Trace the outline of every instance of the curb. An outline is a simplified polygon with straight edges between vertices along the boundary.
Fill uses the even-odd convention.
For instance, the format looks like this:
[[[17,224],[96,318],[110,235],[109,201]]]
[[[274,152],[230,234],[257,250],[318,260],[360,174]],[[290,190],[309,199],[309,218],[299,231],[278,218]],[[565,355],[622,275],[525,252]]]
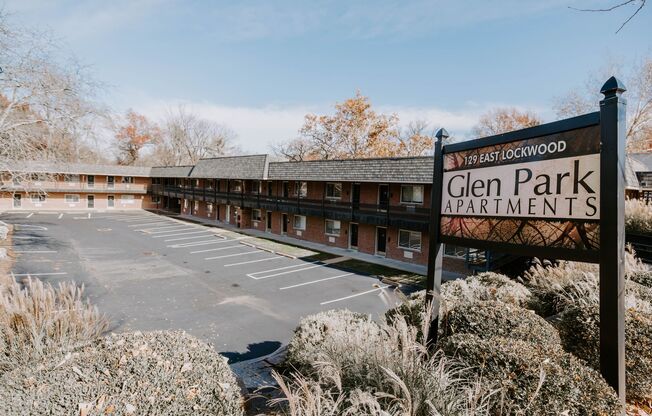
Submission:
[[[286,257],[291,259],[295,259],[298,257],[282,252],[276,251],[271,249],[246,242],[240,242],[240,244],[254,248],[274,254]]]

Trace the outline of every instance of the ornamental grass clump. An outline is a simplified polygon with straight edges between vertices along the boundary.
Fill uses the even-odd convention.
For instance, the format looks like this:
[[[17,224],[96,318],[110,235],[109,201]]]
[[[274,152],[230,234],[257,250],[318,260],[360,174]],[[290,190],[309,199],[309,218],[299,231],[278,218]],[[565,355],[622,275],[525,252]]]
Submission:
[[[628,279],[634,282],[652,289],[652,271],[638,271],[628,275]]]
[[[625,201],[625,229],[628,233],[648,235],[652,233],[652,206],[646,203],[645,201],[637,199],[629,199]]]
[[[601,377],[598,372],[586,366],[583,362],[572,355],[561,350],[552,355],[546,346],[512,338],[496,337],[484,339],[472,334],[456,334],[442,339],[439,345],[448,356],[456,357],[486,379],[499,383],[500,393],[492,397],[491,414],[498,415],[619,415],[619,406],[616,394]]]
[[[482,383],[475,377],[467,378],[468,370],[439,354],[430,355],[425,345],[419,340],[418,329],[398,316],[390,322],[376,323],[367,318],[362,319],[348,311],[328,311],[304,319],[291,342],[285,367],[298,369],[280,379],[279,383],[285,395],[284,410],[289,415],[395,415],[424,416],[433,414],[450,415],[485,415],[488,398],[491,394],[490,383]],[[305,336],[312,333],[316,335],[317,342],[306,342]],[[298,353],[300,347],[306,348],[306,354]],[[422,328],[423,334],[428,329]]]
[[[558,332],[552,325],[532,311],[512,305],[496,301],[481,301],[472,303],[461,304],[450,310],[441,320],[440,336],[445,337],[460,333],[472,334],[484,339],[490,339],[497,336],[525,341],[537,344],[542,347],[549,347],[551,351],[562,348]]]
[[[204,415],[243,416],[241,394],[235,378],[224,358],[214,351],[211,346],[181,331],[158,331],[145,333],[114,334],[67,354],[60,360],[24,365],[2,375],[0,379],[0,414],[9,416],[30,414],[67,415]]]
[[[83,287],[79,287],[69,282],[59,284],[56,288],[37,280],[29,279],[25,287],[21,289],[18,284],[11,284],[4,293],[0,293],[0,374],[22,364],[29,363],[49,355],[62,356],[68,351],[97,339],[108,328],[108,321],[95,307],[82,300]]]

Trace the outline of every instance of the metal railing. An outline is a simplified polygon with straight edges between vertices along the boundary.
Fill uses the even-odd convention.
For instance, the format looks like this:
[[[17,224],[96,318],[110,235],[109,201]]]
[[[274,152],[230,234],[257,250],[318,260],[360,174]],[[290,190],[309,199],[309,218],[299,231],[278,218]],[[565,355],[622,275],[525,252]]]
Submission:
[[[116,183],[112,184],[104,182],[97,182],[93,183],[81,182],[47,181],[35,181],[27,183],[21,183],[5,182],[3,186],[4,190],[26,190],[35,192],[41,190],[45,191],[68,192],[77,192],[81,191],[90,192],[94,191],[139,192],[145,192],[149,189],[147,184],[126,183]]]

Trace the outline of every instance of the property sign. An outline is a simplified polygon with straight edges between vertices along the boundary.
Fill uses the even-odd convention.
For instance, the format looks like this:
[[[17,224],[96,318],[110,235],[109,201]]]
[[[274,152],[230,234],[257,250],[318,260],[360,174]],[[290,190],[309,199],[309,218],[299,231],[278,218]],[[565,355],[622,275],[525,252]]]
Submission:
[[[488,242],[576,250],[597,250],[599,246],[600,192],[600,127],[588,120],[589,125],[557,133],[481,146],[482,140],[464,144],[464,149],[446,152],[448,145],[443,148],[442,200],[440,209],[442,238],[449,237],[460,240],[476,240],[484,245]]]

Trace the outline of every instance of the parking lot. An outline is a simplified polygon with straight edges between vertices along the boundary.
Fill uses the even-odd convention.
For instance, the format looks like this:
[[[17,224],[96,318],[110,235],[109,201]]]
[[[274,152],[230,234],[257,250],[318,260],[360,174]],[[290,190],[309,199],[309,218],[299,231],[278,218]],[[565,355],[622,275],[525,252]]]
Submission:
[[[394,304],[396,300],[391,288],[374,278],[338,268],[336,264],[307,259],[298,259],[260,249],[251,245],[252,237],[218,228],[189,223],[143,211],[133,212],[65,212],[12,212],[0,214],[0,220],[15,225],[14,250],[17,256],[13,272],[18,281],[29,276],[53,283],[71,280],[84,285],[86,297],[111,319],[111,331],[182,329],[211,343],[234,362],[255,358],[271,353],[287,342],[301,317],[323,310],[341,308],[378,315]]]

